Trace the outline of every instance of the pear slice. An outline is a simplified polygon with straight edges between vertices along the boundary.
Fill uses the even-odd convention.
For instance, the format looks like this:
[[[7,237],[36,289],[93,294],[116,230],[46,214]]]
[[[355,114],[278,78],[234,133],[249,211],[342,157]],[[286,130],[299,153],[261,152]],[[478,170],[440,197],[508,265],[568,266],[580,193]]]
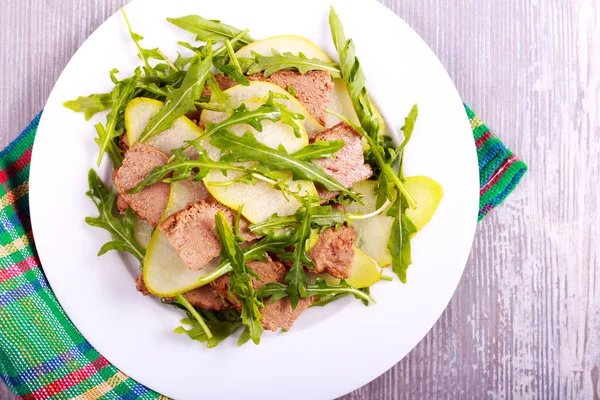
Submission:
[[[304,116],[303,124],[308,134],[313,136],[325,130],[318,122],[299,101],[285,90],[278,86],[268,82],[252,81],[249,86],[237,85],[224,91],[225,94],[229,95],[232,102],[236,107],[249,100],[258,98],[262,99],[267,97],[270,91],[285,98],[277,98],[276,101],[286,105],[292,112],[300,114]],[[221,121],[227,116],[226,113],[204,110],[199,121]]]
[[[417,203],[417,208],[413,210],[409,208],[406,211],[406,215],[414,224],[418,232],[429,222],[435,213],[443,196],[443,190],[440,184],[431,178],[424,176],[413,176],[405,179],[405,186],[409,192],[415,199]]]
[[[260,180],[253,184],[237,182],[230,182],[242,176],[240,172],[229,172],[226,177],[221,171],[211,171],[204,179],[204,183],[213,197],[223,204],[235,210],[242,207],[242,213],[250,222],[262,222],[274,214],[285,215],[291,215],[300,207],[300,203],[293,196],[286,196],[279,190],[271,187],[269,183]],[[232,126],[231,131],[237,135],[241,135],[250,130],[259,142],[276,149],[282,146],[290,153],[299,150],[308,144],[308,137],[305,131],[301,132],[300,137],[296,137],[292,128],[283,122],[262,121],[263,130],[259,132],[247,125]],[[255,109],[265,101],[261,98],[254,98],[239,100],[245,98],[244,89],[255,94],[254,83],[247,87],[239,86],[231,89],[241,88],[235,92],[240,96],[231,98],[234,102],[243,101],[251,109]],[[289,181],[290,188],[301,196],[317,194],[314,183],[304,181]],[[201,123],[211,122],[218,123],[228,116],[223,113],[204,111],[201,116]],[[203,146],[211,158],[215,159],[219,157],[220,151],[210,144],[209,139],[203,142]],[[280,89],[276,85],[266,84]],[[247,166],[251,166],[251,163],[243,163]]]
[[[164,103],[157,100],[141,97],[133,99],[127,106],[124,115],[129,146],[132,147],[138,140],[151,118],[163,107]],[[184,145],[186,141],[195,139],[202,134],[200,128],[194,124],[191,120],[184,116],[176,119],[170,128],[149,139],[147,143],[153,146],[164,153],[169,156],[172,150],[179,148]]]
[[[160,229],[156,229],[148,248],[145,259],[143,271],[144,281],[149,291],[154,295],[158,297],[173,297],[179,294],[184,293],[199,287],[199,279],[214,270],[218,265],[218,257],[200,271],[191,271],[180,257],[178,252],[173,248],[165,234]]]
[[[314,274],[306,272],[306,276],[307,282],[310,285],[315,285],[318,278],[325,280],[328,285],[333,286],[337,286],[340,284],[341,280],[327,273],[324,273]]]
[[[203,187],[203,183],[201,182],[189,180],[175,181],[171,185],[171,189],[168,203],[162,218],[164,220],[169,216],[185,208],[190,203],[194,203],[209,197],[207,190]]]
[[[282,192],[271,187],[267,182],[259,181],[254,184],[238,183],[227,183],[232,179],[239,177],[239,173],[229,173],[227,177],[223,176],[220,172],[211,172],[205,179],[205,185],[214,198],[223,204],[237,211],[242,206],[242,215],[252,223],[256,223],[263,222],[274,214],[282,216],[290,215],[294,214],[301,205],[295,198],[291,197],[286,198]],[[297,194],[301,196],[311,195],[316,197],[317,193],[314,184],[306,181],[290,181],[290,185]]]
[[[141,219],[136,216],[134,219],[133,225],[134,237],[138,244],[145,249],[147,249],[152,237],[154,230],[150,224],[144,220]]]
[[[256,41],[241,48],[235,55],[239,58],[252,58],[252,51],[262,55],[271,56],[273,49],[281,53],[285,52],[289,52],[296,55],[302,53],[309,58],[315,58],[327,62],[333,62],[323,50],[314,43],[308,39],[297,35],[279,35]]]
[[[376,261],[382,268],[391,265],[392,257],[387,246],[394,218],[386,216],[387,210],[378,215],[364,220],[357,220],[353,222],[356,234],[356,245]],[[406,188],[414,197],[418,205],[415,210],[407,209],[405,215],[415,224],[416,232],[420,231],[432,218],[443,196],[443,191],[441,185],[432,179],[424,176],[406,177],[405,182]],[[354,203],[347,207],[346,211],[353,214],[365,214],[375,211],[377,199],[373,192],[376,185],[376,181],[364,181],[352,187],[355,191],[363,195],[364,206]]]
[[[379,266],[386,267],[391,264],[392,258],[389,250],[387,246],[389,239],[394,218],[386,216],[385,211],[375,216],[364,220],[357,220],[352,223],[356,233],[356,246],[376,261]],[[354,186],[353,190],[364,196],[362,199],[364,207],[357,203],[353,203],[346,207],[346,212],[353,214],[367,214],[376,211],[377,198],[373,193],[377,181],[364,181]]]
[[[199,287],[199,279],[214,270],[218,265],[218,257],[200,271],[191,271],[170,243],[164,233],[158,227],[154,232],[147,248],[143,271],[144,281],[149,291],[157,297],[172,297]],[[202,183],[187,180],[172,183],[170,195],[163,219],[172,214],[182,209],[189,203],[198,201],[205,197],[197,186]]]
[[[309,58],[316,58],[325,62],[332,63],[331,59],[321,48],[311,41],[303,37],[294,35],[280,35],[256,41],[240,49],[235,55],[239,58],[248,58],[252,57],[252,51],[264,56],[272,56],[272,50],[282,53],[289,52],[295,55],[302,53]],[[329,109],[345,116],[355,123],[359,123],[358,118],[354,110],[350,97],[343,79],[337,78],[333,80],[334,88],[330,95]],[[340,122],[338,118],[332,115],[328,115],[326,127],[331,127]]]
[[[382,269],[374,259],[358,248],[355,248],[355,254],[350,278],[346,279],[347,283],[354,287],[359,289],[369,287],[376,283],[381,279]]]

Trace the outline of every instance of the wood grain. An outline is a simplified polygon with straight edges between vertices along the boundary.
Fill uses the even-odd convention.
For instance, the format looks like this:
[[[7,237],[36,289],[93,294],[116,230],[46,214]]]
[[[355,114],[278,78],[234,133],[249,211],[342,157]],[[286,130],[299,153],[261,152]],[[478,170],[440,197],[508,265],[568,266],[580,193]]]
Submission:
[[[530,171],[508,202],[485,219],[479,226],[469,263],[457,292],[435,327],[405,359],[378,379],[344,398],[351,399],[516,398],[555,399],[600,399],[600,228],[600,119],[600,4],[595,0],[517,0],[484,2],[475,0],[386,0],[382,2],[412,25],[442,60],[464,99],[496,133],[530,165]],[[104,19],[126,2],[122,0],[36,0],[4,0],[0,2],[0,99],[0,147],[8,144],[43,106],[57,78],[76,49]],[[0,395],[3,400],[13,398],[2,385]]]

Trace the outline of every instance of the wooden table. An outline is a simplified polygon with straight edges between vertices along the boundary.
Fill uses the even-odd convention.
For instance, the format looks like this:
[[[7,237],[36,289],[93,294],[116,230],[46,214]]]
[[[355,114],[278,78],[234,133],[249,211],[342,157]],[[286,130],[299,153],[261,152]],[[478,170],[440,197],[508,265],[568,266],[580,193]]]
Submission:
[[[522,0],[492,1],[460,0],[383,0],[385,4],[407,21],[438,54],[465,100],[498,135],[530,165],[530,172],[509,200],[479,225],[472,253],[459,288],[446,311],[429,334],[405,359],[378,379],[345,398],[349,399],[446,398],[564,398],[599,399],[600,343],[600,155],[600,2],[593,0]],[[62,69],[79,46],[98,25],[127,1],[123,0],[1,0],[0,5],[0,147],[9,144],[43,106]],[[13,398],[4,387],[0,386],[0,398]]]

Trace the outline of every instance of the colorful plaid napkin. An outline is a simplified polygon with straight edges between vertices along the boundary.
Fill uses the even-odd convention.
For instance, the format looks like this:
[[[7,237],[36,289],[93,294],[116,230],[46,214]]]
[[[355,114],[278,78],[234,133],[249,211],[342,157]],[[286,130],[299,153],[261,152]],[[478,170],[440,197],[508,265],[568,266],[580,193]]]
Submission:
[[[115,367],[92,347],[72,324],[56,299],[45,278],[33,241],[29,210],[28,189],[30,162],[33,144],[40,115],[38,115],[18,138],[0,153],[0,376],[9,388],[18,396],[24,399],[43,399],[48,398],[71,399],[150,399],[165,398],[133,380]],[[466,107],[476,144],[480,173],[480,220],[510,194],[527,170],[527,166],[502,144],[470,109]]]

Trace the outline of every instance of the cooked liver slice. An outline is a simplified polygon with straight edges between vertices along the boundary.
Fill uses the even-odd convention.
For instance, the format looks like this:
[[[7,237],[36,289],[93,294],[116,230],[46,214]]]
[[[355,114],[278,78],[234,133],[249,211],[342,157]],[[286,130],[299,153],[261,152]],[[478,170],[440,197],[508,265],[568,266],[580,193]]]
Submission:
[[[354,228],[343,225],[336,230],[333,228],[329,228],[322,232],[316,245],[309,250],[309,256],[316,266],[316,270],[306,269],[312,273],[320,273],[325,272],[337,278],[346,279],[350,277],[355,253],[354,247],[355,239],[355,233]]]
[[[325,111],[329,102],[329,95],[333,88],[333,83],[329,72],[323,71],[310,71],[305,74],[293,71],[279,71],[274,73],[266,79],[262,73],[254,74],[247,77],[251,81],[262,81],[272,83],[286,90],[292,85],[296,93],[296,97],[306,108],[310,114],[318,120],[320,124],[326,125],[326,121],[327,115]],[[226,90],[238,84],[226,76],[218,74],[215,77],[221,89]],[[211,93],[209,88],[205,87],[202,97],[210,97]]]
[[[193,290],[184,294],[187,299],[193,306],[205,309],[219,311],[227,309],[230,307],[229,303],[221,296],[216,292],[214,288],[209,285],[207,285]],[[136,280],[136,289],[145,296],[152,295],[147,288],[143,279],[143,275],[140,275]],[[169,300],[174,301],[171,297]]]
[[[224,310],[229,308],[229,303],[221,296],[209,285],[206,285],[186,293],[184,294],[187,299],[193,306],[205,309],[219,311]]]
[[[341,150],[335,153],[335,157],[314,160],[313,162],[318,165],[329,175],[336,179],[345,186],[349,188],[359,182],[366,180],[372,176],[372,170],[370,166],[364,162],[364,158],[360,134],[353,129],[350,125],[342,122],[314,137],[314,142],[319,140],[326,141],[343,140],[345,143]]]
[[[295,309],[292,309],[289,298],[285,298],[272,303],[266,298],[265,303],[266,308],[261,310],[263,328],[267,330],[276,331],[280,329],[289,330],[295,321],[306,308],[312,303],[312,299],[301,299]],[[253,279],[253,285],[256,291],[267,283],[276,282],[283,283],[287,270],[281,262],[269,260],[267,262],[255,261],[248,263],[248,266],[258,274],[261,280]],[[225,275],[217,280],[212,284],[216,291],[229,298],[228,290],[229,276]],[[235,299],[230,299],[231,303],[235,303]]]
[[[170,185],[162,182],[157,183],[144,189],[140,193],[132,194],[128,194],[127,191],[133,188],[142,181],[153,168],[167,163],[168,159],[165,154],[148,144],[136,144],[134,147],[126,151],[124,160],[122,166],[114,171],[113,176],[113,181],[119,194],[118,206],[121,211],[129,206],[140,218],[145,220],[154,227],[158,224],[168,201],[170,190]]]
[[[143,276],[144,275],[140,275],[135,281],[136,285],[136,289],[145,296],[151,295],[147,288],[144,281]]]
[[[212,260],[221,254],[221,246],[215,228],[215,216],[221,210],[232,225],[235,219],[235,212],[212,198],[190,204],[186,208],[170,216],[161,223],[159,227],[166,235],[170,242],[190,269],[194,271],[200,270]],[[249,241],[257,237],[247,231],[247,221],[243,218],[240,222],[241,235]]]
[[[118,147],[125,152],[125,151],[129,150],[129,143],[127,134],[125,131],[119,138]]]
[[[291,85],[296,93],[296,97],[306,108],[313,117],[318,120],[321,125],[325,126],[327,117],[326,110],[330,100],[329,95],[333,88],[333,83],[329,72],[323,71],[310,71],[305,74],[293,71],[279,71],[274,73],[267,78],[261,73],[248,76],[248,79],[252,81],[264,81],[272,83],[286,90],[288,90]]]
[[[312,303],[312,299],[300,299],[295,309],[293,309],[289,298],[284,298],[272,303],[268,299],[265,303],[266,309],[262,311],[262,319],[261,321],[264,329],[275,332],[280,329],[289,330],[291,329],[295,321]]]

